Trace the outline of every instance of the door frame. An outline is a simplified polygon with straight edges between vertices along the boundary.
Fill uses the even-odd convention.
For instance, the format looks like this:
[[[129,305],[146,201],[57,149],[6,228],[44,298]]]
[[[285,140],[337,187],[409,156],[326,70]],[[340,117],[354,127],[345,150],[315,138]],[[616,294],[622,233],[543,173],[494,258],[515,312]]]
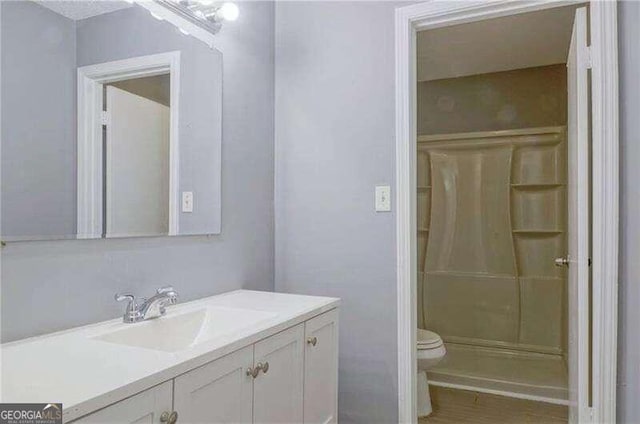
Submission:
[[[177,235],[179,231],[179,106],[180,95],[180,50],[171,52],[149,55],[79,67],[77,71],[77,237],[82,239],[101,238],[102,231],[103,188],[102,184],[103,166],[102,150],[103,100],[103,88],[104,84],[135,78],[154,76],[169,73],[170,77],[170,126],[169,149],[169,236]]]
[[[396,219],[398,371],[398,410],[400,423],[417,423],[416,395],[416,338],[417,316],[416,311],[417,277],[416,228],[416,158],[417,154],[416,97],[416,30],[430,29],[581,3],[588,3],[590,7],[591,65],[591,91],[592,179],[591,183],[592,207],[592,342],[592,396],[591,421],[595,423],[614,423],[616,416],[617,290],[618,266],[618,211],[619,161],[617,19],[615,2],[594,0],[581,2],[554,0],[513,1],[507,0],[455,2],[435,0],[395,9],[396,128]]]

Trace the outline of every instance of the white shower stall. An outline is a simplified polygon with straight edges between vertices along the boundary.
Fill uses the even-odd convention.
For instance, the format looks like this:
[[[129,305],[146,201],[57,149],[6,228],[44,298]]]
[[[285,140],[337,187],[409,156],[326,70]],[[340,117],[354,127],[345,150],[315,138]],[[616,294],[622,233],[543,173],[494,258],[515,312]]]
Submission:
[[[418,137],[418,326],[438,333],[446,343],[447,354],[442,362],[429,372],[430,384],[485,389],[563,401],[567,399],[567,283],[565,268],[554,266],[554,259],[566,255],[566,131],[564,125],[510,130],[425,135]]]

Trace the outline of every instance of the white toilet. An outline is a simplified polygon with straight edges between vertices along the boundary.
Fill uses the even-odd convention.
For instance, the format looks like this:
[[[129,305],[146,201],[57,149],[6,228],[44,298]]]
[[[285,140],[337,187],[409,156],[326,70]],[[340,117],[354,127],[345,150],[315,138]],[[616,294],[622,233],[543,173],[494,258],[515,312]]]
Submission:
[[[417,408],[419,417],[425,417],[431,414],[432,410],[431,401],[428,386],[426,371],[439,363],[446,354],[446,350],[443,341],[439,335],[431,331],[417,328],[417,366],[418,370],[417,385]]]

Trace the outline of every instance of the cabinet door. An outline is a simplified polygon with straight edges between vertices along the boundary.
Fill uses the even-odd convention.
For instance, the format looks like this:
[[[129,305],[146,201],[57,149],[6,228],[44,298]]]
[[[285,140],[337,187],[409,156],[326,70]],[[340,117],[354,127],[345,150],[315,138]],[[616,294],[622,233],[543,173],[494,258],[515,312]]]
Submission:
[[[303,323],[254,344],[254,365],[263,364],[268,366],[267,372],[261,371],[254,380],[254,423],[258,424],[269,423],[301,423],[303,419],[303,386],[304,324]]]
[[[304,423],[314,424],[319,423],[337,423],[338,353],[338,313],[335,309],[305,322],[305,356],[304,379]]]
[[[191,371],[176,378],[174,385],[174,408],[179,417],[178,422],[191,424],[202,423],[226,423],[243,424],[252,422],[252,390],[253,378],[245,373],[253,365],[253,347],[249,346]]]
[[[138,394],[116,403],[90,415],[81,418],[73,422],[73,424],[111,424],[115,423],[122,424],[156,424],[160,423],[160,417],[163,412],[172,412],[172,382],[168,381]]]

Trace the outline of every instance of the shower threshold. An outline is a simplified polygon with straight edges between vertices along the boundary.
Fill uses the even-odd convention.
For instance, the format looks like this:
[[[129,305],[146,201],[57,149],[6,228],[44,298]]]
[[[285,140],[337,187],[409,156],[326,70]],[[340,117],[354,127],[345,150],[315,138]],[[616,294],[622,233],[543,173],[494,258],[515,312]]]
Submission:
[[[429,385],[462,389],[559,404],[568,404],[568,376],[566,362],[563,356],[523,352],[503,349],[479,347],[452,343],[446,343],[447,352],[441,363],[428,371]]]

